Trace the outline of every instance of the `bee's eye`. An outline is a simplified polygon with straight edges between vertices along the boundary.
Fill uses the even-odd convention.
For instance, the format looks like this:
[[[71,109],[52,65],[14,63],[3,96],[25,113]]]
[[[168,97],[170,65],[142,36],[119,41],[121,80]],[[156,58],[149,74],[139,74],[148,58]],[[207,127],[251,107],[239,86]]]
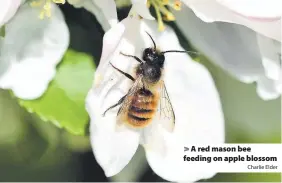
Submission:
[[[153,50],[150,48],[146,48],[143,53],[143,60],[146,61],[151,61],[152,58],[151,58],[153,54]]]
[[[158,64],[161,66],[159,67],[163,67],[163,65],[165,60],[165,56],[163,54],[159,54],[161,55],[158,55],[158,60],[157,58]]]
[[[144,52],[145,52],[145,55],[149,56],[148,55],[152,54],[152,50],[150,48],[146,48]]]

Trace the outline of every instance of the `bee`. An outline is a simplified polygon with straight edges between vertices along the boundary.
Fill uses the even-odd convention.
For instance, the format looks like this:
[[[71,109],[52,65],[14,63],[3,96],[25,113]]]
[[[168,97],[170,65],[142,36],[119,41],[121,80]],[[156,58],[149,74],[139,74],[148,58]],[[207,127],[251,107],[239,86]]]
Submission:
[[[117,103],[109,107],[103,114],[104,117],[107,112],[111,109],[121,105],[117,113],[117,117],[119,122],[124,122],[128,125],[135,128],[143,128],[149,125],[152,121],[158,112],[160,116],[168,119],[174,127],[175,121],[175,115],[172,104],[169,97],[165,84],[163,80],[164,71],[165,53],[173,52],[186,53],[188,52],[186,51],[171,50],[167,51],[161,51],[157,49],[156,44],[151,35],[147,31],[146,33],[150,38],[153,44],[153,47],[149,47],[144,49],[142,57],[142,60],[136,56],[124,54],[125,53],[119,52],[124,56],[133,58],[140,63],[138,65],[135,69],[135,72],[136,78],[135,78],[129,74],[124,72],[116,67],[110,63],[111,66],[120,73],[132,81],[133,83],[127,94],[120,99]]]

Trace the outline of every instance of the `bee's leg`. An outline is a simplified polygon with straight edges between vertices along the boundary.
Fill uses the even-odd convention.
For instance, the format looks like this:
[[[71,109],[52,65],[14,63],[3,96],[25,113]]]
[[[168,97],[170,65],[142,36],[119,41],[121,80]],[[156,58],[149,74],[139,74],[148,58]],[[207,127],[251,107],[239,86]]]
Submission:
[[[107,112],[111,109],[114,108],[119,105],[122,104],[122,103],[125,99],[127,95],[126,95],[122,97],[118,102],[107,109],[103,114],[104,117],[106,113]],[[119,109],[119,111],[120,111],[120,110]]]
[[[124,75],[128,78],[133,81],[135,81],[135,79],[130,75],[129,74],[122,71],[114,66],[110,63],[112,67]]]
[[[143,63],[143,61],[139,58],[136,56],[124,54],[125,53],[120,52],[120,54],[122,54],[124,56],[133,58],[140,63]]]

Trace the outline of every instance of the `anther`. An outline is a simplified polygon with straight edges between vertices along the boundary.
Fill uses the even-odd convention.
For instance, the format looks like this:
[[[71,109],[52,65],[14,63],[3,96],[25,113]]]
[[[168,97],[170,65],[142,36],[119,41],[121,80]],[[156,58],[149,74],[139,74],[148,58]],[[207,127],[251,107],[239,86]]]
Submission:
[[[39,15],[40,20],[41,19],[44,19],[46,17],[50,18],[51,16],[51,3],[53,2],[59,4],[65,4],[66,1],[64,0],[35,0],[30,3],[30,5],[33,7],[41,7],[41,11]]]
[[[173,14],[167,7],[168,6],[176,10],[180,10],[181,4],[180,0],[148,0],[147,3],[148,5],[152,5],[154,8],[156,13],[158,24],[158,28],[161,32],[162,31],[166,28],[165,27],[163,20],[168,21],[173,21],[175,20],[175,16]]]
[[[174,5],[174,9],[177,10],[181,10],[181,1],[179,0],[175,0]]]

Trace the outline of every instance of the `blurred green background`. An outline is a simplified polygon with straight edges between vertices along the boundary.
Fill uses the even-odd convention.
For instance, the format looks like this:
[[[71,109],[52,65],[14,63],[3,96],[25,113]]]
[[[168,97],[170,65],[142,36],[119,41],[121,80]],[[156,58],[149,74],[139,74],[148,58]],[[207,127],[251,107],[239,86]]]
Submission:
[[[43,121],[35,115],[29,113],[24,109],[20,107],[16,99],[11,95],[9,91],[0,90],[0,181],[146,181],[144,182],[164,181],[153,172],[147,164],[144,155],[143,149],[139,148],[138,152],[128,166],[117,176],[110,178],[106,178],[102,170],[94,159],[89,142],[88,136],[74,136],[50,123]],[[257,96],[254,84],[244,84],[234,79],[212,64],[202,56],[199,61],[208,68],[213,76],[219,91],[221,97],[226,123],[226,138],[228,143],[281,143],[281,99],[269,101],[263,101]],[[99,60],[102,47],[102,42],[103,30],[93,15],[82,9],[76,9],[67,5],[61,7],[65,15],[71,34],[71,48],[77,51],[86,53]],[[230,182],[234,181],[251,182],[281,182],[281,175],[273,173],[256,173],[250,174],[246,173],[234,174],[221,173],[210,179],[201,181],[207,181]],[[120,18],[127,16],[128,8],[118,10]],[[182,41],[185,48],[189,47],[186,41]],[[93,43],[100,45],[93,48]]]

